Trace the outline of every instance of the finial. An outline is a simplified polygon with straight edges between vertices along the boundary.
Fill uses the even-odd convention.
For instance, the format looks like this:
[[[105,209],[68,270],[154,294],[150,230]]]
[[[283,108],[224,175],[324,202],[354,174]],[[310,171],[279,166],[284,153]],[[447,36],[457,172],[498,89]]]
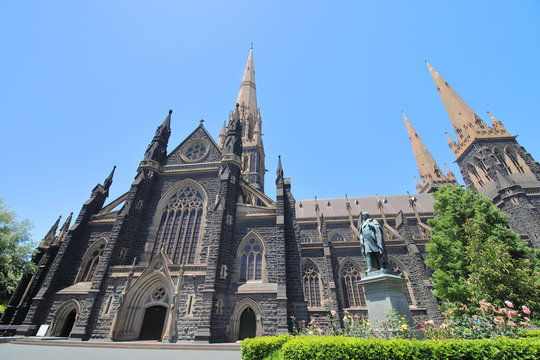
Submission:
[[[240,104],[239,106],[239,103],[236,103],[236,108],[239,108]]]
[[[251,42],[250,50],[253,50],[253,42]]]
[[[170,116],[171,113],[172,115],[173,110],[171,109],[170,108],[168,112]]]
[[[205,121],[204,119],[203,119],[202,120],[201,118],[200,123],[202,126]]]
[[[346,193],[345,196],[345,197],[348,202],[348,197]]]

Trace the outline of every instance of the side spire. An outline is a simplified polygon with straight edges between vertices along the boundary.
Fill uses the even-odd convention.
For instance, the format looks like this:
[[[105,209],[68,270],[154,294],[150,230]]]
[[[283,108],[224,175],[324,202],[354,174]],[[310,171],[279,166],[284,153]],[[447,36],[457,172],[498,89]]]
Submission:
[[[402,112],[403,119],[407,128],[408,134],[413,150],[414,155],[416,160],[420,176],[421,184],[416,179],[416,187],[419,192],[431,192],[441,185],[450,183],[458,185],[455,180],[443,173],[431,154],[415,130],[404,112]]]
[[[55,239],[57,230],[62,216],[60,215],[43,239],[40,243],[38,247],[39,248],[45,248],[49,246],[54,240]]]
[[[484,122],[462,98],[457,93],[439,73],[426,61],[426,64],[444,105],[449,116],[458,140],[456,146],[450,145],[456,157],[459,158],[475,139],[484,138],[490,138],[511,137],[503,127],[491,127]]]
[[[108,190],[110,187],[113,181],[113,177],[115,172],[116,166],[114,166],[111,172],[107,178],[106,178],[104,182],[104,186],[105,190]]]

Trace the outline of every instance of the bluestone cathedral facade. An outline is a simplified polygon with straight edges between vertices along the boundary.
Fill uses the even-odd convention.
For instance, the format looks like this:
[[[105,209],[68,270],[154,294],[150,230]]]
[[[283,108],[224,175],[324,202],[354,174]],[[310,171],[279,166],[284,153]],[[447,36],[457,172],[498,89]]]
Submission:
[[[195,340],[219,342],[288,332],[292,321],[324,316],[328,308],[366,316],[366,305],[362,287],[357,284],[366,270],[359,241],[354,231],[360,211],[366,211],[384,227],[389,265],[408,282],[403,286],[415,321],[439,318],[437,299],[432,295],[429,272],[424,263],[425,249],[431,230],[426,221],[433,216],[433,191],[445,184],[458,185],[452,171],[440,169],[407,118],[403,115],[419,169],[418,194],[334,199],[294,200],[290,179],[286,178],[280,162],[275,179],[265,184],[265,155],[262,137],[262,119],[257,103],[253,55],[250,51],[236,103],[216,142],[202,123],[177,146],[168,152],[168,141],[171,130],[171,110],[156,131],[137,170],[135,180],[125,194],[105,205],[114,172],[94,188],[78,215],[69,217],[61,226],[59,218],[42,241],[33,260],[38,266],[36,272],[22,280],[0,322],[15,325],[19,334],[41,334],[79,339],[112,341],[152,339],[170,342]],[[490,197],[498,207],[508,214],[511,227],[535,248],[540,248],[540,166],[491,113],[492,125],[487,125],[460,97],[436,71],[427,64],[457,135],[457,141],[448,138],[467,187]],[[276,199],[270,199],[264,192],[270,186],[276,186]]]

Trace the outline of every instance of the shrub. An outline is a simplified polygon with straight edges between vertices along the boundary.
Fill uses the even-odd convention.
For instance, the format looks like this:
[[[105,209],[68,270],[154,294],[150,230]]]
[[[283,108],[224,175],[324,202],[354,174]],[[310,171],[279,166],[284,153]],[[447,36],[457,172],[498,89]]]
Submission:
[[[494,360],[529,360],[538,359],[540,355],[540,340],[532,338],[526,339],[513,339],[505,338],[474,340],[427,340],[423,341],[399,339],[386,340],[376,339],[359,339],[347,337],[305,337],[299,336],[285,343],[282,348],[283,359],[290,360],[327,360],[344,359],[373,360],[377,359],[398,360],[406,359],[411,360],[458,359],[481,360],[487,359]]]
[[[293,338],[289,335],[278,335],[280,336],[254,338],[246,339],[242,341],[241,350],[242,359],[247,360],[261,360],[269,356],[273,352],[280,349],[284,343],[288,342],[288,341]]]

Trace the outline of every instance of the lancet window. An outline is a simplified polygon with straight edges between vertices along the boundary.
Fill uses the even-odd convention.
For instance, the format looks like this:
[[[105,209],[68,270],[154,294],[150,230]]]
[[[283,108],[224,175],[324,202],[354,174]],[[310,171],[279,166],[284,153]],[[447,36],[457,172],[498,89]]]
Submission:
[[[205,198],[197,188],[191,185],[189,185],[180,189],[172,196],[163,209],[160,221],[153,253],[156,254],[162,247],[175,264],[193,264],[197,262],[205,214]]]
[[[345,241],[345,238],[343,234],[338,232],[336,232],[332,234],[331,241],[334,242],[341,242]]]
[[[507,146],[506,148],[505,146],[505,153],[511,161],[512,165],[516,168],[516,172],[523,173],[526,171],[524,170],[529,168],[525,165],[523,161],[516,153],[513,149]]]
[[[389,265],[393,272],[399,276],[407,281],[403,286],[403,290],[406,296],[409,306],[415,305],[414,304],[414,300],[413,293],[409,278],[408,276],[403,270],[397,263],[396,261],[389,260]]]
[[[493,150],[493,154],[494,154],[500,164],[510,173],[512,173],[513,172],[511,168],[508,164],[506,160],[506,157],[504,153],[500,148],[496,147]]]
[[[302,267],[302,277],[304,296],[308,306],[311,307],[316,307],[321,306],[321,292],[320,279],[318,270],[316,266],[307,260]]]
[[[77,278],[77,282],[88,282],[92,281],[94,275],[99,262],[102,257],[107,241],[105,238],[102,238],[93,243],[88,249],[83,257],[81,263],[81,267],[78,274]]]
[[[249,236],[240,244],[238,253],[240,261],[239,281],[245,281],[262,280],[263,276],[264,248],[262,243],[256,236]]]
[[[352,262],[348,261],[343,264],[340,274],[341,279],[343,300],[343,304],[345,308],[366,306],[366,303],[363,286],[356,284],[361,278],[360,272],[356,266]]]

